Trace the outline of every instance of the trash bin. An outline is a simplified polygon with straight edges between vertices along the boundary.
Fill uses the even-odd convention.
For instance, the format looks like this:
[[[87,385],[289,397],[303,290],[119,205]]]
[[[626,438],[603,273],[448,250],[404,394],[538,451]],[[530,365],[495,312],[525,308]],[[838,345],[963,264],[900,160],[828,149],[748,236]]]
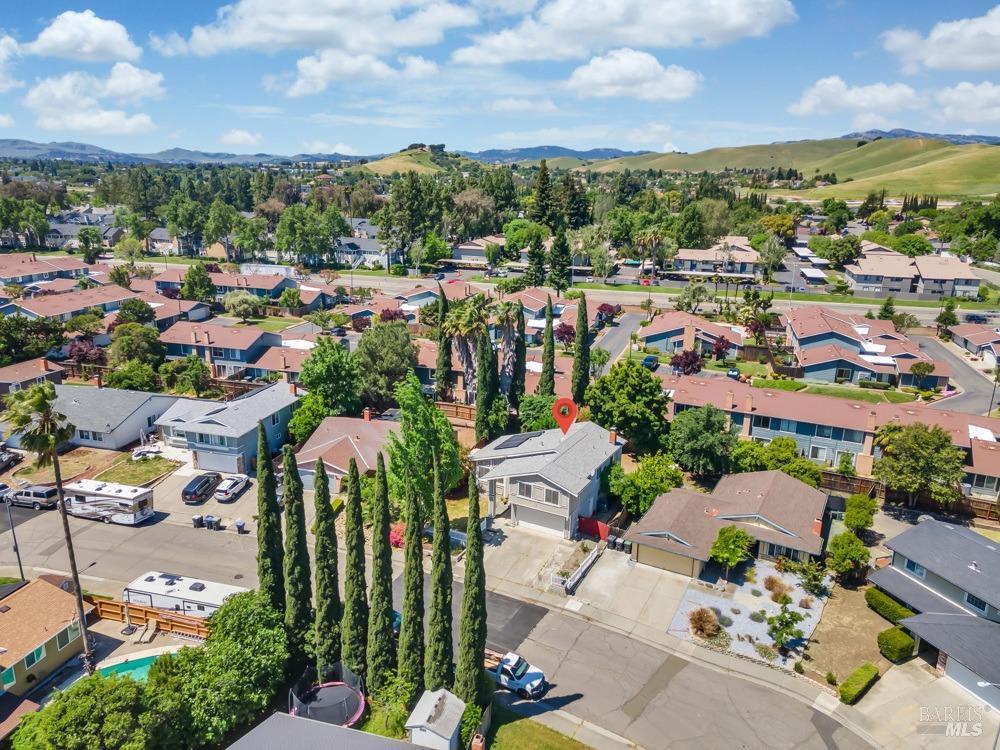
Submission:
[[[624,539],[620,537],[616,537],[615,546],[615,551],[623,551]]]
[[[617,537],[613,535],[609,535],[607,539],[607,549],[612,551],[615,549],[615,545],[617,540]]]
[[[192,516],[192,522],[194,528],[202,528],[204,525],[204,520],[202,515],[198,514]]]
[[[632,542],[629,540],[622,540],[622,550],[627,553],[631,553],[632,546]]]
[[[241,519],[237,518],[234,523],[238,535],[241,535],[245,533],[245,522]]]
[[[204,519],[204,523],[206,528],[210,530],[215,530],[217,522],[216,516],[212,515],[206,515]]]

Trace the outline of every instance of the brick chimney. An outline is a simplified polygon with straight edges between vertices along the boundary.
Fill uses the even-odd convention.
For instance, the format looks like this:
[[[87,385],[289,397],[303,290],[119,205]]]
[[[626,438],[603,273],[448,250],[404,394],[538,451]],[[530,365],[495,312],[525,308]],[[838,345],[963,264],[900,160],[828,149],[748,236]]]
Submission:
[[[205,343],[211,345],[212,343],[210,333],[207,329],[205,332]]]
[[[290,386],[291,394],[294,396],[298,396],[298,388],[297,383],[291,381]]]
[[[192,328],[191,333],[191,337],[192,343],[196,343],[195,344],[199,343],[198,336],[198,332],[197,328]]]
[[[876,432],[876,411],[869,411],[867,416],[866,431],[871,432]]]
[[[613,445],[617,445],[617,431],[613,429],[609,431],[609,442]]]
[[[48,372],[50,369],[48,361],[45,357],[41,357],[39,361],[40,368],[41,372]]]
[[[724,411],[732,411],[735,407],[735,397],[734,392],[730,390],[726,392],[726,396],[723,407]]]
[[[369,407],[365,407],[363,411],[363,419],[366,423],[371,421],[371,411]]]
[[[821,536],[823,523],[822,519],[816,518],[818,519],[814,519],[812,526],[812,531],[814,535]]]
[[[287,368],[287,362],[286,357],[284,352],[281,352],[281,368],[284,370],[288,369]]]
[[[753,409],[753,394],[747,394],[745,398],[744,405],[744,411],[748,413],[752,413]]]

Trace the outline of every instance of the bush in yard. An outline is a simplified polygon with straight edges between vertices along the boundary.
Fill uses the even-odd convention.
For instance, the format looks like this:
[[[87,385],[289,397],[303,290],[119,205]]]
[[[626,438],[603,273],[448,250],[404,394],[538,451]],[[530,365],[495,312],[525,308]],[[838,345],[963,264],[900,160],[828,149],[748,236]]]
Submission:
[[[702,638],[709,638],[718,634],[720,627],[718,617],[712,609],[703,607],[692,611],[689,615],[689,622],[694,634]]]
[[[836,676],[832,671],[827,671],[825,678],[828,684],[833,685],[831,686],[836,686],[838,682]]]
[[[777,590],[784,590],[785,585],[779,577],[774,575],[769,575],[765,578],[764,585],[765,589],[770,592],[774,592]]]
[[[390,527],[390,531],[389,535],[390,545],[395,548],[404,548],[405,532],[405,523],[401,522],[394,522]]]
[[[858,536],[873,525],[874,515],[877,509],[877,501],[865,494],[855,494],[848,497],[846,501],[844,519],[844,525]]]
[[[799,607],[803,609],[811,609],[813,602],[814,601],[812,597],[806,597],[799,601]]]
[[[769,661],[774,661],[778,655],[775,649],[765,643],[757,642],[754,646],[755,650],[759,656]]]
[[[804,668],[801,661],[796,661],[793,666],[794,671],[799,674],[804,674]]]
[[[898,626],[894,626],[879,633],[877,641],[880,652],[890,661],[899,662],[912,655],[915,645],[915,640]]]
[[[733,619],[726,615],[720,615],[719,618],[719,622],[722,627],[730,627],[733,623]]]
[[[865,591],[865,600],[869,607],[894,625],[898,625],[901,620],[916,614],[879,589],[873,587]]]
[[[855,705],[879,677],[879,671],[873,664],[866,662],[853,672],[840,686],[839,691],[841,701],[848,705]]]
[[[749,616],[752,621],[758,623],[763,623],[766,618],[766,614],[765,610],[753,611]]]
[[[758,589],[755,588],[751,590],[751,594],[754,596],[758,597],[762,596],[762,592]]]
[[[791,597],[787,590],[783,590],[779,591],[775,591],[770,598],[776,603],[781,604],[789,604],[793,601]]]

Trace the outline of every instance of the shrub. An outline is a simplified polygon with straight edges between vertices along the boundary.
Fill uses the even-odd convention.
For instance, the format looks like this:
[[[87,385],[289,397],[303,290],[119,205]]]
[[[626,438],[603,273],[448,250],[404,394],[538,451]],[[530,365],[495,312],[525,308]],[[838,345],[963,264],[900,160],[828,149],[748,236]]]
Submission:
[[[915,643],[913,638],[898,626],[893,626],[879,633],[877,639],[879,649],[883,656],[894,662],[900,662],[913,654]]]
[[[827,671],[825,678],[828,684],[835,686],[837,685],[837,679],[835,675],[832,671]]]
[[[774,592],[777,590],[784,590],[785,585],[779,577],[774,575],[769,575],[765,578],[764,587],[770,592]]]
[[[762,596],[762,592],[758,589],[755,588],[751,590],[751,594],[754,596],[758,597]]]
[[[916,614],[880,590],[873,587],[865,591],[865,599],[869,607],[894,625],[898,625],[901,620],[915,615]]]
[[[725,615],[721,615],[719,618],[719,624],[723,627],[730,627],[733,623],[733,619]]]
[[[718,634],[720,629],[719,619],[713,610],[706,607],[702,607],[691,612],[689,616],[689,622],[694,634],[702,638],[709,638]]]
[[[482,710],[474,703],[470,703],[465,707],[460,724],[460,747],[469,747],[476,729],[482,717]]]
[[[879,677],[879,670],[872,664],[866,662],[853,672],[841,685],[839,689],[841,701],[848,705],[855,705]]]
[[[814,599],[811,597],[806,597],[801,599],[799,603],[799,607],[803,609],[811,609]]]
[[[772,593],[771,599],[776,603],[781,604],[791,604],[792,599],[787,590],[777,590]]]
[[[405,537],[405,523],[401,522],[396,522],[391,525],[389,535],[390,545],[395,548],[403,548]]]
[[[796,661],[793,666],[794,671],[799,674],[804,674],[804,668],[801,661]]]
[[[764,622],[766,618],[766,614],[765,610],[753,611],[749,616],[752,621],[758,623]]]
[[[754,646],[757,653],[763,658],[769,661],[774,661],[778,655],[775,649],[765,643],[757,642]]]
[[[890,383],[870,380],[858,380],[858,385],[863,389],[887,390],[892,387]]]
[[[744,576],[745,582],[750,583],[756,583],[756,568],[751,567],[746,570]]]

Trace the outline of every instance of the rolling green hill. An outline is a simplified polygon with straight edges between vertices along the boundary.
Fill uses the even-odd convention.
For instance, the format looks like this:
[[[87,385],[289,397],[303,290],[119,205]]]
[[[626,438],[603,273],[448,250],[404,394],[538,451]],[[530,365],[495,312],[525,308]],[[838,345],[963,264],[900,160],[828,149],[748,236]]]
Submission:
[[[451,153],[434,154],[422,149],[413,149],[399,152],[375,161],[370,162],[357,168],[370,171],[383,176],[397,172],[404,173],[408,171],[413,171],[419,174],[431,174],[444,171],[451,168],[469,171],[481,168],[480,164],[462,155]]]

